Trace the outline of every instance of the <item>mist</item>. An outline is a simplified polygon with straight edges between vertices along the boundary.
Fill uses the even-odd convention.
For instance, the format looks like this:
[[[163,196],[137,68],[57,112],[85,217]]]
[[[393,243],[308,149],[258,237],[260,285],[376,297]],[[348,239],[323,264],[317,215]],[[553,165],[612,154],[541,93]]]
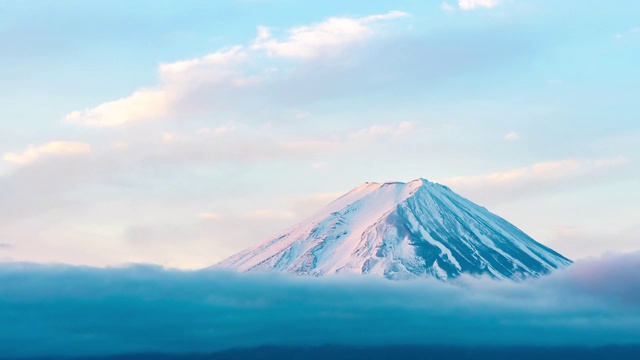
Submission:
[[[418,345],[423,346],[573,346],[640,345],[640,252],[610,255],[578,261],[568,268],[539,279],[518,283],[481,278],[463,277],[448,283],[427,279],[396,281],[367,276],[300,277],[273,273],[245,274],[219,270],[180,271],[147,265],[133,265],[116,268],[96,268],[7,262],[0,264],[0,357],[78,356],[147,353],[181,354],[211,352],[234,348],[250,348],[263,345],[288,346],[317,346],[327,344],[366,346]]]

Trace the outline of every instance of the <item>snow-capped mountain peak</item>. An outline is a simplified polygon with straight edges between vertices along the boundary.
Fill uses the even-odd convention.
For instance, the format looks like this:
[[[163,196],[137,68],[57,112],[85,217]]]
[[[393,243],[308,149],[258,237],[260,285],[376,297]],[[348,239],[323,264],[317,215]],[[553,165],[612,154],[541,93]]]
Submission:
[[[305,220],[269,240],[226,259],[218,265],[244,271],[282,271],[303,275],[320,275],[338,273],[376,274],[392,279],[430,276],[444,280],[456,277],[464,273],[516,280],[531,276],[536,277],[570,264],[570,260],[537,242],[502,218],[458,195],[445,186],[421,178],[408,182],[365,183],[337,199]]]

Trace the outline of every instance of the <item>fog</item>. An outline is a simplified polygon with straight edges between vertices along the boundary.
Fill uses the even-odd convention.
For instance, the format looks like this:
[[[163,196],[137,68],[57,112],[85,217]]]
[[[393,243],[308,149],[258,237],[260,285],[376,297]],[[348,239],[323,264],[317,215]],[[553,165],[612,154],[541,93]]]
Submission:
[[[263,345],[304,346],[335,344],[358,346],[384,345],[491,346],[584,346],[640,344],[640,253],[628,253],[578,261],[567,269],[539,279],[517,283],[465,277],[449,283],[427,279],[395,281],[365,276],[302,277],[271,273],[243,274],[225,271],[175,271],[147,265],[134,265],[118,268],[99,268],[13,263],[0,263],[0,357],[105,355],[143,352],[180,353],[206,352]]]

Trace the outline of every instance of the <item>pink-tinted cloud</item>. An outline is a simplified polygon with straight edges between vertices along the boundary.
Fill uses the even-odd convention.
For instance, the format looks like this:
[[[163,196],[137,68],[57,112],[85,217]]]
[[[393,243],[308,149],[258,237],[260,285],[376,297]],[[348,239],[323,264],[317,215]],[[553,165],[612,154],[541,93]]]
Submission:
[[[497,172],[481,176],[455,177],[442,180],[442,182],[453,185],[464,186],[518,186],[530,184],[536,184],[561,181],[562,180],[587,176],[613,168],[621,167],[629,163],[630,160],[624,156],[616,156],[618,157],[591,159],[568,159],[536,163],[530,166],[501,172]]]
[[[72,141],[54,141],[35,146],[31,145],[21,152],[8,152],[3,155],[2,159],[7,162],[20,165],[24,165],[38,161],[48,157],[63,156],[67,156],[81,154],[85,154],[91,152],[91,147],[88,143]]]

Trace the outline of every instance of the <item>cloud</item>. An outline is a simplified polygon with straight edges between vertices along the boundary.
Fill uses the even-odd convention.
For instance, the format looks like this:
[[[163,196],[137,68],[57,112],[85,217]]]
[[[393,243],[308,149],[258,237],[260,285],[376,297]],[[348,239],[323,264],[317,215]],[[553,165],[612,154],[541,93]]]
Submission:
[[[248,55],[242,46],[235,46],[225,51],[224,50],[198,58],[169,63],[161,64],[159,70],[160,76],[163,81],[173,83],[216,82],[220,82],[235,74],[234,65],[247,59]]]
[[[7,263],[0,264],[0,319],[0,335],[3,340],[3,356],[92,355],[144,352],[207,352],[226,348],[264,345],[319,345],[327,343],[353,345],[431,344],[476,346],[505,345],[569,345],[638,344],[640,337],[640,252],[579,261],[567,269],[537,280],[522,283],[466,278],[455,284],[426,279],[396,282],[372,277],[299,277],[274,274],[240,274],[222,271],[181,272],[146,266],[104,269]]]
[[[274,38],[270,30],[263,26],[258,27],[258,34],[251,47],[257,50],[265,50],[269,55],[294,58],[312,58],[323,55],[335,55],[346,47],[362,41],[371,36],[373,30],[369,24],[381,20],[389,20],[408,16],[406,12],[392,11],[388,13],[358,18],[340,17],[332,17],[321,23],[308,26],[302,26],[289,29],[287,38],[280,41]]]
[[[463,10],[473,10],[479,8],[492,8],[498,5],[499,5],[499,0],[458,0],[458,6]]]
[[[521,194],[561,184],[583,180],[593,179],[610,174],[612,170],[626,166],[631,160],[625,156],[618,156],[607,158],[581,159],[568,159],[536,163],[530,166],[501,172],[495,172],[487,175],[446,178],[438,181],[452,187],[464,194],[472,194],[475,199],[481,198],[486,201],[503,197],[510,197],[516,194]]]
[[[159,68],[160,84],[155,87],[139,89],[129,96],[116,100],[107,102],[92,108],[79,111],[73,111],[65,116],[65,121],[87,126],[102,127],[109,127],[164,118],[175,115],[181,110],[182,103],[195,91],[203,89],[213,91],[212,87],[220,89],[228,89],[248,86],[252,84],[251,78],[240,74],[237,69],[238,65],[246,59],[246,54],[240,45],[228,50],[224,50],[199,58],[163,64]]]
[[[60,156],[65,156],[83,154],[91,152],[91,147],[88,143],[69,141],[54,141],[41,145],[35,146],[31,145],[26,149],[19,153],[11,152],[5,153],[2,157],[4,161],[15,164],[22,165],[32,163],[47,157]]]
[[[332,156],[331,152],[345,144],[342,140],[317,140],[319,136],[307,137],[282,135],[277,128],[267,129],[228,122],[216,127],[194,127],[188,130],[145,132],[114,141],[108,139],[94,149],[87,144],[67,142],[63,147],[60,142],[30,147],[23,152],[5,154],[4,159],[7,163],[7,174],[0,176],[0,215],[6,218],[18,219],[22,217],[40,216],[52,212],[62,215],[67,208],[69,221],[75,217],[71,214],[79,212],[89,215],[92,209],[103,203],[122,204],[132,201],[131,194],[123,190],[135,188],[138,195],[153,192],[155,186],[161,183],[172,183],[169,192],[177,194],[184,190],[182,181],[194,180],[192,172],[205,165],[207,169],[219,169],[232,164],[236,166],[259,166],[267,162],[293,163],[299,161],[311,164],[319,161],[318,156]],[[109,201],[96,201],[97,193],[92,191],[98,188],[110,188],[115,192]],[[167,191],[155,197],[160,202],[185,200],[185,196],[167,197]],[[176,167],[192,177],[174,178]],[[6,221],[0,228],[18,226],[19,221]],[[193,209],[187,217],[193,220],[193,214],[209,209]],[[10,166],[18,161],[29,166]],[[90,154],[83,154],[84,150],[90,150]],[[146,174],[156,174],[150,178]]]
[[[148,89],[144,88],[136,91],[130,96],[116,100],[104,103],[94,108],[80,111],[74,111],[65,116],[65,121],[90,126],[102,127],[115,126],[133,122],[137,122],[169,116],[172,112],[173,107],[177,102],[180,94],[172,92],[170,88],[164,88]]]
[[[214,111],[229,106],[230,98],[244,98],[248,96],[244,90],[255,87],[264,82],[277,79],[278,68],[269,63],[261,64],[261,54],[265,51],[272,56],[308,59],[322,55],[334,54],[351,45],[371,37],[374,33],[372,24],[379,21],[394,19],[409,15],[399,11],[393,11],[389,13],[358,18],[334,17],[315,25],[290,28],[288,38],[280,41],[272,37],[271,32],[265,27],[258,27],[258,36],[249,47],[238,45],[198,58],[188,59],[159,65],[159,82],[156,86],[140,88],[128,96],[101,104],[95,107],[71,112],[64,117],[65,121],[86,126],[109,127],[198,113],[204,111]]]

